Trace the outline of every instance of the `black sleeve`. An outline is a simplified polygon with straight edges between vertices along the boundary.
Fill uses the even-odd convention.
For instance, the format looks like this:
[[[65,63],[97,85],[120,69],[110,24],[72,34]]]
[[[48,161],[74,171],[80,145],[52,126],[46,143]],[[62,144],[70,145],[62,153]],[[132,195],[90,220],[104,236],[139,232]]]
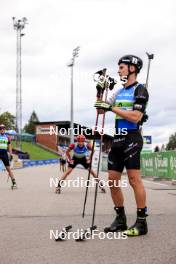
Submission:
[[[134,94],[135,100],[133,107],[133,110],[136,110],[141,112],[144,113],[147,105],[147,103],[149,99],[149,95],[147,90],[144,85],[140,84],[136,87]]]

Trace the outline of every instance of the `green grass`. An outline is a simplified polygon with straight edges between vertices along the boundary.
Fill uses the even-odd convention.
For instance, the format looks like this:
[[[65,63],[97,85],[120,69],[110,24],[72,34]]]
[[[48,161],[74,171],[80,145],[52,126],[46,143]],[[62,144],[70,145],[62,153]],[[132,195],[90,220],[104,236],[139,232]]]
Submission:
[[[29,142],[22,142],[22,151],[24,152],[28,152],[30,156],[31,161],[32,160],[49,159],[54,158],[58,158],[58,155],[57,155],[46,150],[45,150],[37,145],[33,143]],[[12,142],[12,145],[15,149],[15,142]]]

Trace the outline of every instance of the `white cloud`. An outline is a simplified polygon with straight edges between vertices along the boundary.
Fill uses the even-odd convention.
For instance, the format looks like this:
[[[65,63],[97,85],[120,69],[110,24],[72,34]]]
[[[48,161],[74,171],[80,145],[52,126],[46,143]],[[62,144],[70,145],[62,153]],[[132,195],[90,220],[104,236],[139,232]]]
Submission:
[[[170,133],[176,130],[174,119],[176,110],[175,103],[175,89],[176,85],[175,72],[175,64],[176,58],[175,51],[176,41],[175,1],[171,0],[166,1],[138,0],[131,1],[101,0],[92,1],[88,0],[81,1],[71,0],[60,1],[56,0],[37,0],[33,1],[21,0],[6,0],[1,3],[0,30],[1,35],[0,50],[0,80],[3,97],[1,101],[1,112],[8,110],[15,113],[15,65],[16,61],[15,54],[16,50],[15,46],[16,42],[15,32],[13,29],[11,17],[15,16],[19,18],[26,16],[29,22],[24,30],[26,34],[22,40],[22,63],[23,111],[23,124],[27,121],[31,112],[35,109],[41,121],[52,120],[69,120],[70,86],[70,70],[66,66],[72,56],[72,51],[77,45],[81,45],[80,56],[76,59],[74,86],[75,121],[87,125],[94,125],[95,113],[93,106],[95,98],[95,86],[92,76],[94,72],[103,67],[107,67],[113,76],[117,76],[117,59],[124,54],[131,53],[139,55],[144,61],[144,68],[139,77],[139,81],[144,82],[146,77],[147,59],[145,53],[147,51],[155,53],[155,58],[152,63],[149,88],[150,96],[150,103],[148,109],[151,117],[145,127],[147,133],[152,133],[155,142],[166,142]],[[113,124],[112,114],[106,122]],[[167,134],[162,131],[165,126],[169,128]]]

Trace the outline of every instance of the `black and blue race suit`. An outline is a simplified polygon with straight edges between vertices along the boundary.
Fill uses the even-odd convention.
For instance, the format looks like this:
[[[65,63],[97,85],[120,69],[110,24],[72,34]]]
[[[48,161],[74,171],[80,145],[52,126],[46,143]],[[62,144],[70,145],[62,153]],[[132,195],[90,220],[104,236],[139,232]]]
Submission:
[[[141,135],[140,128],[141,123],[135,123],[127,120],[117,115],[116,114],[115,121],[115,130],[116,132],[114,137],[113,142],[108,158],[108,170],[112,170],[122,172],[124,168],[129,169],[140,169],[140,153],[142,149],[143,143],[143,139]],[[139,111],[144,114],[146,109],[147,104],[149,97],[147,89],[141,84],[136,82],[128,87],[124,87],[115,92],[108,100],[109,103],[120,108],[120,109],[125,110],[133,111],[135,110]]]

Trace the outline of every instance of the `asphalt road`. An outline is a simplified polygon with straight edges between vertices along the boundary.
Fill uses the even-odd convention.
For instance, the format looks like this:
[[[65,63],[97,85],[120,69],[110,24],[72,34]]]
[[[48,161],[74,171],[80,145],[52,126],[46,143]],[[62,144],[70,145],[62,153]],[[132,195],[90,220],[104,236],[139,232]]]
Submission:
[[[50,234],[56,234],[58,230],[67,225],[73,224],[73,231],[77,231],[78,228],[85,228],[91,225],[91,217],[93,205],[94,189],[90,187],[86,211],[86,215],[83,220],[81,217],[85,189],[81,188],[64,188],[60,195],[54,194],[54,188],[49,186],[50,178],[55,178],[59,173],[57,165],[49,165],[16,170],[15,173],[18,185],[18,190],[10,190],[10,180],[7,184],[7,177],[5,172],[1,173],[0,182],[0,264],[31,264],[35,263],[39,264],[72,263],[79,264],[88,263],[131,264],[135,263],[142,264],[176,264],[176,186],[172,186],[170,183],[156,182],[148,180],[144,180],[147,192],[149,212],[150,216],[148,217],[149,233],[145,236],[123,239],[117,236],[118,239],[100,239],[98,236],[94,239],[81,242],[75,242],[72,238],[62,242],[55,242],[53,235],[51,240]],[[104,227],[112,222],[115,215],[113,210],[113,206],[108,188],[106,194],[98,193],[96,216],[95,222],[98,227],[98,232],[102,232]],[[128,186],[128,188],[123,188],[125,196],[125,204],[128,221],[128,225],[134,224],[136,213],[134,198],[132,189]],[[78,177],[87,177],[87,172],[81,169],[75,169],[74,173],[68,179],[75,179]],[[101,173],[101,177],[106,179],[107,173]]]

